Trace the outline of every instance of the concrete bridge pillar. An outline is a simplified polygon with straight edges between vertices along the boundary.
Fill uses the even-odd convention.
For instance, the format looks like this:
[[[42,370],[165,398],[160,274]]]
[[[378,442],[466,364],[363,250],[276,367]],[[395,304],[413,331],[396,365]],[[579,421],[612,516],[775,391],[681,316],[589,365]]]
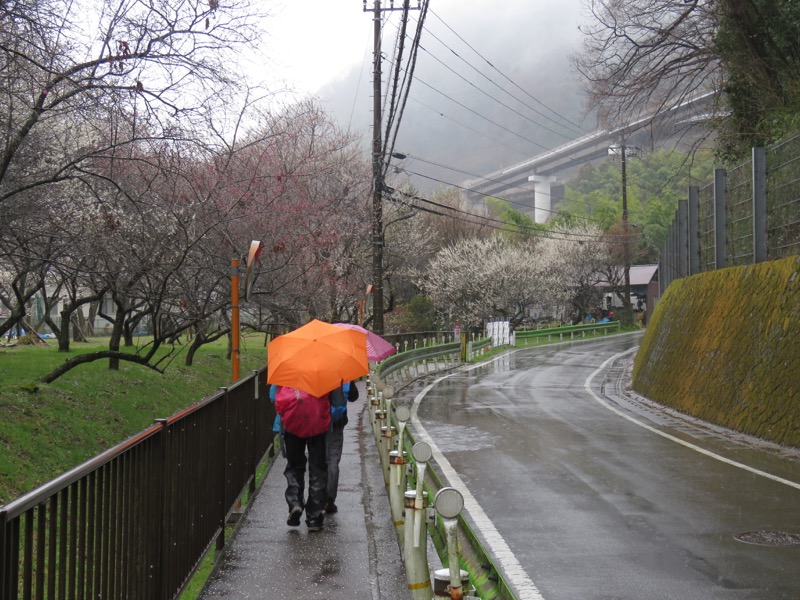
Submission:
[[[557,176],[536,175],[528,176],[528,181],[534,183],[534,223],[545,223],[551,215],[551,184],[557,180]]]

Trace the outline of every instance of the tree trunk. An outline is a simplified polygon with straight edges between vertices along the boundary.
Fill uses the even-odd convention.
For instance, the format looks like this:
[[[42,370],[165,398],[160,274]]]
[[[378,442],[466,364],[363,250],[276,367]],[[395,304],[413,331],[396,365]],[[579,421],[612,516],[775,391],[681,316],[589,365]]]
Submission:
[[[89,313],[88,320],[86,324],[85,332],[87,337],[91,337],[95,336],[95,332],[94,325],[97,315],[99,307],[99,301],[92,301],[89,306]]]
[[[118,304],[114,322],[109,343],[109,349],[112,353],[120,351],[120,343],[122,338],[124,327],[125,317],[125,313],[121,306]],[[120,361],[118,357],[113,354],[109,359],[109,370],[119,370]]]
[[[185,366],[192,366],[194,357],[197,351],[205,342],[204,336],[199,333],[195,335],[187,351],[185,362]]]
[[[136,323],[132,324],[128,322],[126,322],[123,327],[123,331],[124,343],[125,347],[134,347],[134,335],[133,333],[136,328]]]
[[[60,313],[61,317],[61,322],[59,330],[57,331],[58,341],[58,348],[59,352],[69,352],[70,348],[70,326],[72,309],[66,306],[65,306]]]
[[[85,318],[81,309],[77,309],[73,314],[71,319],[72,329],[72,338],[74,342],[84,342],[88,341],[85,332]]]

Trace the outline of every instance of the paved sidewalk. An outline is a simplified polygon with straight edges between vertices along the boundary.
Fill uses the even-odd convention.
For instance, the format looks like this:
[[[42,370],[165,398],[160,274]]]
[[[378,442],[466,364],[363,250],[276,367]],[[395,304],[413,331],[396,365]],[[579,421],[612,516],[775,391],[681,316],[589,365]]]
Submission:
[[[284,499],[285,481],[283,474],[285,459],[278,457],[227,553],[222,566],[201,597],[205,600],[216,598],[274,600],[304,598],[367,600],[402,600],[410,597],[400,551],[392,521],[389,503],[376,448],[370,428],[364,384],[359,382],[360,399],[348,406],[349,423],[346,427],[337,504],[339,512],[326,516],[324,530],[308,533],[304,521],[296,528],[286,526],[288,508]]]

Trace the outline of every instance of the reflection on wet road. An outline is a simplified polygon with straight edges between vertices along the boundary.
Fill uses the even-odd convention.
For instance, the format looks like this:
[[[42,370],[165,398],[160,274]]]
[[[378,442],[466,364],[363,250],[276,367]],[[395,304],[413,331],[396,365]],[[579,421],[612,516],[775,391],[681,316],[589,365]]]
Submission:
[[[777,545],[773,542],[800,539],[787,534],[800,534],[800,462],[793,456],[672,415],[656,406],[635,402],[615,392],[617,375],[604,362],[637,346],[639,336],[622,336],[599,341],[521,350],[436,380],[415,398],[417,437],[435,445],[438,466],[450,484],[464,491],[467,515],[520,598],[553,600],[616,599],[800,599],[800,545]]]

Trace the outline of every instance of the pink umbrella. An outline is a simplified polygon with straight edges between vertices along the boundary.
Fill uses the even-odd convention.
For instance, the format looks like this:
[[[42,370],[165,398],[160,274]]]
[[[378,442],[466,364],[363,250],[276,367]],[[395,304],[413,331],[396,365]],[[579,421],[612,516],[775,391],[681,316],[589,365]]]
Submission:
[[[389,342],[375,333],[355,324],[347,323],[335,323],[334,325],[363,332],[367,334],[366,343],[368,360],[377,362],[380,361],[396,352],[396,348]]]

